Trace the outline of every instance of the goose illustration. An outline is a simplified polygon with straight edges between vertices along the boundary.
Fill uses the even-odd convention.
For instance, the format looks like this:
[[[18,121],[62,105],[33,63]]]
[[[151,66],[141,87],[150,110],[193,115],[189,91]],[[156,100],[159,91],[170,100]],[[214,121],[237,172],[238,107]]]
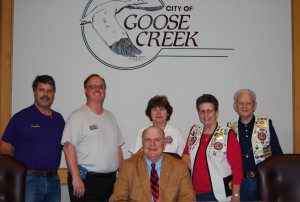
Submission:
[[[84,26],[90,24],[97,34],[114,53],[126,57],[130,57],[135,58],[143,52],[135,46],[130,39],[127,33],[119,24],[117,20],[116,15],[126,8],[129,9],[139,9],[149,11],[154,11],[162,9],[164,5],[161,0],[105,0],[97,0],[96,6],[83,18],[80,21],[80,25]]]

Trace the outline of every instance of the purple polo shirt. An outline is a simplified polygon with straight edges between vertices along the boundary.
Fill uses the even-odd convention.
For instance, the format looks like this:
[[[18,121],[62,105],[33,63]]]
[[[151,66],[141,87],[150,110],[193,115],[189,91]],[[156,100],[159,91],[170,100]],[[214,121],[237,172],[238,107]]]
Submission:
[[[2,140],[13,145],[14,149],[14,155],[16,159],[24,163],[27,167],[27,169],[43,171],[53,171],[58,169],[60,162],[61,157],[62,147],[60,143],[65,123],[63,118],[61,114],[57,112],[53,111],[51,116],[47,116],[43,114],[37,109],[35,105],[31,105],[31,106],[20,111],[13,116],[9,122],[3,135]]]

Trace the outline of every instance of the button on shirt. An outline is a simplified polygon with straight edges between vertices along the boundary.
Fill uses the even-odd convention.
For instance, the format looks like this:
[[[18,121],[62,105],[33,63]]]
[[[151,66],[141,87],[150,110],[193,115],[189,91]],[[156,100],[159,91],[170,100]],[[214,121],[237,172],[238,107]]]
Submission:
[[[239,136],[239,141],[241,148],[242,157],[243,165],[243,171],[246,172],[255,170],[255,164],[253,152],[252,147],[252,141],[251,139],[254,126],[255,119],[253,116],[253,119],[247,124],[243,124],[239,118],[238,128]]]

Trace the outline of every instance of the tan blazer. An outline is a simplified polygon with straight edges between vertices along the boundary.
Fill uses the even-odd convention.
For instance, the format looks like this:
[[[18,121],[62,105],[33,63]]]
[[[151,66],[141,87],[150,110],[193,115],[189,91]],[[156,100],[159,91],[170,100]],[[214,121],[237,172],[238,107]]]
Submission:
[[[149,177],[147,166],[144,154],[143,152],[139,152],[130,158],[123,161],[116,181],[114,186],[114,190],[112,195],[109,201],[129,201],[148,202],[152,201],[152,197],[151,193]],[[167,154],[163,154],[162,167],[159,182],[159,197],[158,201],[162,202],[165,201],[171,202],[172,201],[186,201],[188,202],[195,201],[195,195],[189,172],[187,164],[182,161],[171,156]]]

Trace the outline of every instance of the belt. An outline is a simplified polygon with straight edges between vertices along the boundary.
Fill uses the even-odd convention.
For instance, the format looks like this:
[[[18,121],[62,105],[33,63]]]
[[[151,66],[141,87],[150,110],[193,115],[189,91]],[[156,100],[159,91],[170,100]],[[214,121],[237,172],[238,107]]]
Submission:
[[[37,176],[49,177],[53,176],[57,174],[57,171],[43,171],[31,170],[27,170],[27,174],[29,174]]]
[[[256,178],[256,172],[254,171],[250,171],[248,172],[244,172],[244,177],[247,178]]]
[[[99,173],[91,172],[86,173],[91,176],[98,177],[107,177],[116,176],[116,172],[104,173]]]

